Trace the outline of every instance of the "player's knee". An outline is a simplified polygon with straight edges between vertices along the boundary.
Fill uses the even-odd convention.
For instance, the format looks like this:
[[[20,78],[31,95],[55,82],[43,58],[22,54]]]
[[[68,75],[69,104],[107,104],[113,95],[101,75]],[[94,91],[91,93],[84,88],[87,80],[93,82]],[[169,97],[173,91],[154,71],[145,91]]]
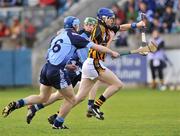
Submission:
[[[118,83],[114,85],[116,91],[117,90],[118,91],[122,89],[123,87],[123,83],[121,82],[119,83]]]
[[[59,94],[56,96],[56,100],[62,100],[63,98],[64,97],[60,94]]]
[[[80,101],[84,101],[86,97],[84,96],[80,98]]]
[[[73,105],[77,102],[76,101],[75,97],[71,97],[67,99],[71,105]]]
[[[76,100],[74,96],[71,100],[72,105],[74,105],[76,102]]]

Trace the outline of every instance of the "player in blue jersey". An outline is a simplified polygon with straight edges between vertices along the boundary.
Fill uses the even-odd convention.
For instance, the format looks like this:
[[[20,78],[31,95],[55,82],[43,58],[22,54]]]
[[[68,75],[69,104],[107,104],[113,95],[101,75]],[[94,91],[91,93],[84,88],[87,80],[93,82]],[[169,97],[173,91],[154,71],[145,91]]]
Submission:
[[[65,68],[71,81],[73,88],[77,83],[77,82],[81,80],[81,69],[84,62],[87,58],[88,53],[89,49],[90,48],[86,48],[88,47],[84,48],[76,50],[76,51],[67,63]],[[37,104],[28,106],[28,111],[26,120],[29,125],[31,121],[35,115],[36,112],[53,103],[64,98],[62,96],[58,91],[53,93],[52,93],[49,99],[46,103],[41,104]],[[86,17],[84,21],[84,25],[83,29],[78,32],[81,36],[87,39],[89,39],[92,31],[94,27],[97,22],[98,21],[94,18],[90,17]],[[54,119],[56,118],[57,114],[55,114],[48,118],[48,121],[52,124]],[[62,32],[60,31],[56,34],[60,34]]]
[[[20,108],[24,107],[26,105],[36,104],[43,103],[47,102],[51,94],[52,87],[53,87],[58,90],[61,95],[63,96],[64,100],[58,115],[55,121],[54,120],[53,128],[56,129],[62,129],[67,128],[67,127],[63,125],[64,119],[67,115],[71,109],[72,107],[76,102],[76,100],[73,88],[66,70],[65,69],[66,64],[69,59],[71,58],[77,48],[83,48],[87,47],[95,49],[101,52],[107,53],[111,55],[111,56],[115,58],[119,56],[119,53],[118,53],[107,48],[89,41],[86,39],[80,36],[77,32],[78,31],[80,22],[78,18],[71,16],[69,16],[64,19],[64,27],[65,29],[51,41],[50,46],[47,53],[47,61],[43,67],[41,71],[40,78],[40,94],[38,95],[31,95],[25,98],[17,100],[17,101],[10,102],[3,110],[2,114],[5,118],[6,117],[13,111]]]

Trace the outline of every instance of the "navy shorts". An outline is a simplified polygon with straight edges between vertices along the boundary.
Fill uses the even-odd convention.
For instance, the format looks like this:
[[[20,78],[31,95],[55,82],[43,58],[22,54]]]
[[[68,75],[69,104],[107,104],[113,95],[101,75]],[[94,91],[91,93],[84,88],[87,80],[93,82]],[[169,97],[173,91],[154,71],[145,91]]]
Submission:
[[[51,63],[46,63],[43,67],[41,71],[40,78],[40,83],[47,86],[51,86],[57,89],[61,89],[65,88],[71,84],[71,82],[69,78],[68,74],[65,70],[58,67],[50,64]]]
[[[71,81],[73,88],[75,87],[79,80],[80,82],[81,79],[81,74],[83,73],[79,72],[81,73],[77,75],[75,72],[68,72],[68,75]]]

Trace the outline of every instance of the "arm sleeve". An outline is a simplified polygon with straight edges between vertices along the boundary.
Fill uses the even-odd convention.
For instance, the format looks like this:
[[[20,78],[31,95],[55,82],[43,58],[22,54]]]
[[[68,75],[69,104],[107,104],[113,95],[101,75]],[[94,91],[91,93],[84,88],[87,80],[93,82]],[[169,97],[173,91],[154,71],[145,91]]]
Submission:
[[[95,43],[91,42],[85,38],[76,33],[70,33],[67,35],[69,35],[72,45],[73,45],[77,48],[85,48],[86,47],[91,48],[94,44]]]
[[[115,25],[111,27],[110,30],[114,32],[115,34],[120,30],[120,26]]]

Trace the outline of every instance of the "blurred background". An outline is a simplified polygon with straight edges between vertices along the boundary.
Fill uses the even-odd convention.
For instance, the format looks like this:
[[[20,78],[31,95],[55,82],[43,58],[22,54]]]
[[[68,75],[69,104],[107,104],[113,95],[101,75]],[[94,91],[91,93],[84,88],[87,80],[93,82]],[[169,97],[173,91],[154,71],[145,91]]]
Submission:
[[[126,56],[113,60],[108,56],[105,64],[117,74],[120,79],[130,86],[133,85],[145,85],[152,88],[157,88],[161,90],[171,89],[172,90],[180,90],[180,64],[178,59],[180,59],[180,0],[0,0],[0,78],[0,87],[31,86],[37,86],[39,83],[39,73],[42,66],[45,61],[46,51],[49,46],[50,41],[52,37],[57,31],[63,27],[63,20],[65,16],[71,15],[79,17],[82,22],[87,16],[96,17],[97,10],[101,7],[109,7],[114,11],[116,16],[115,23],[118,25],[125,23],[130,23],[141,20],[140,15],[142,12],[146,14],[148,23],[147,25],[146,34],[147,41],[155,40],[158,44],[158,53],[145,56],[139,55],[132,55]],[[138,30],[131,30],[127,32],[121,32],[117,34],[112,45],[112,49],[120,51],[138,48],[141,46],[141,31],[137,29]]]

